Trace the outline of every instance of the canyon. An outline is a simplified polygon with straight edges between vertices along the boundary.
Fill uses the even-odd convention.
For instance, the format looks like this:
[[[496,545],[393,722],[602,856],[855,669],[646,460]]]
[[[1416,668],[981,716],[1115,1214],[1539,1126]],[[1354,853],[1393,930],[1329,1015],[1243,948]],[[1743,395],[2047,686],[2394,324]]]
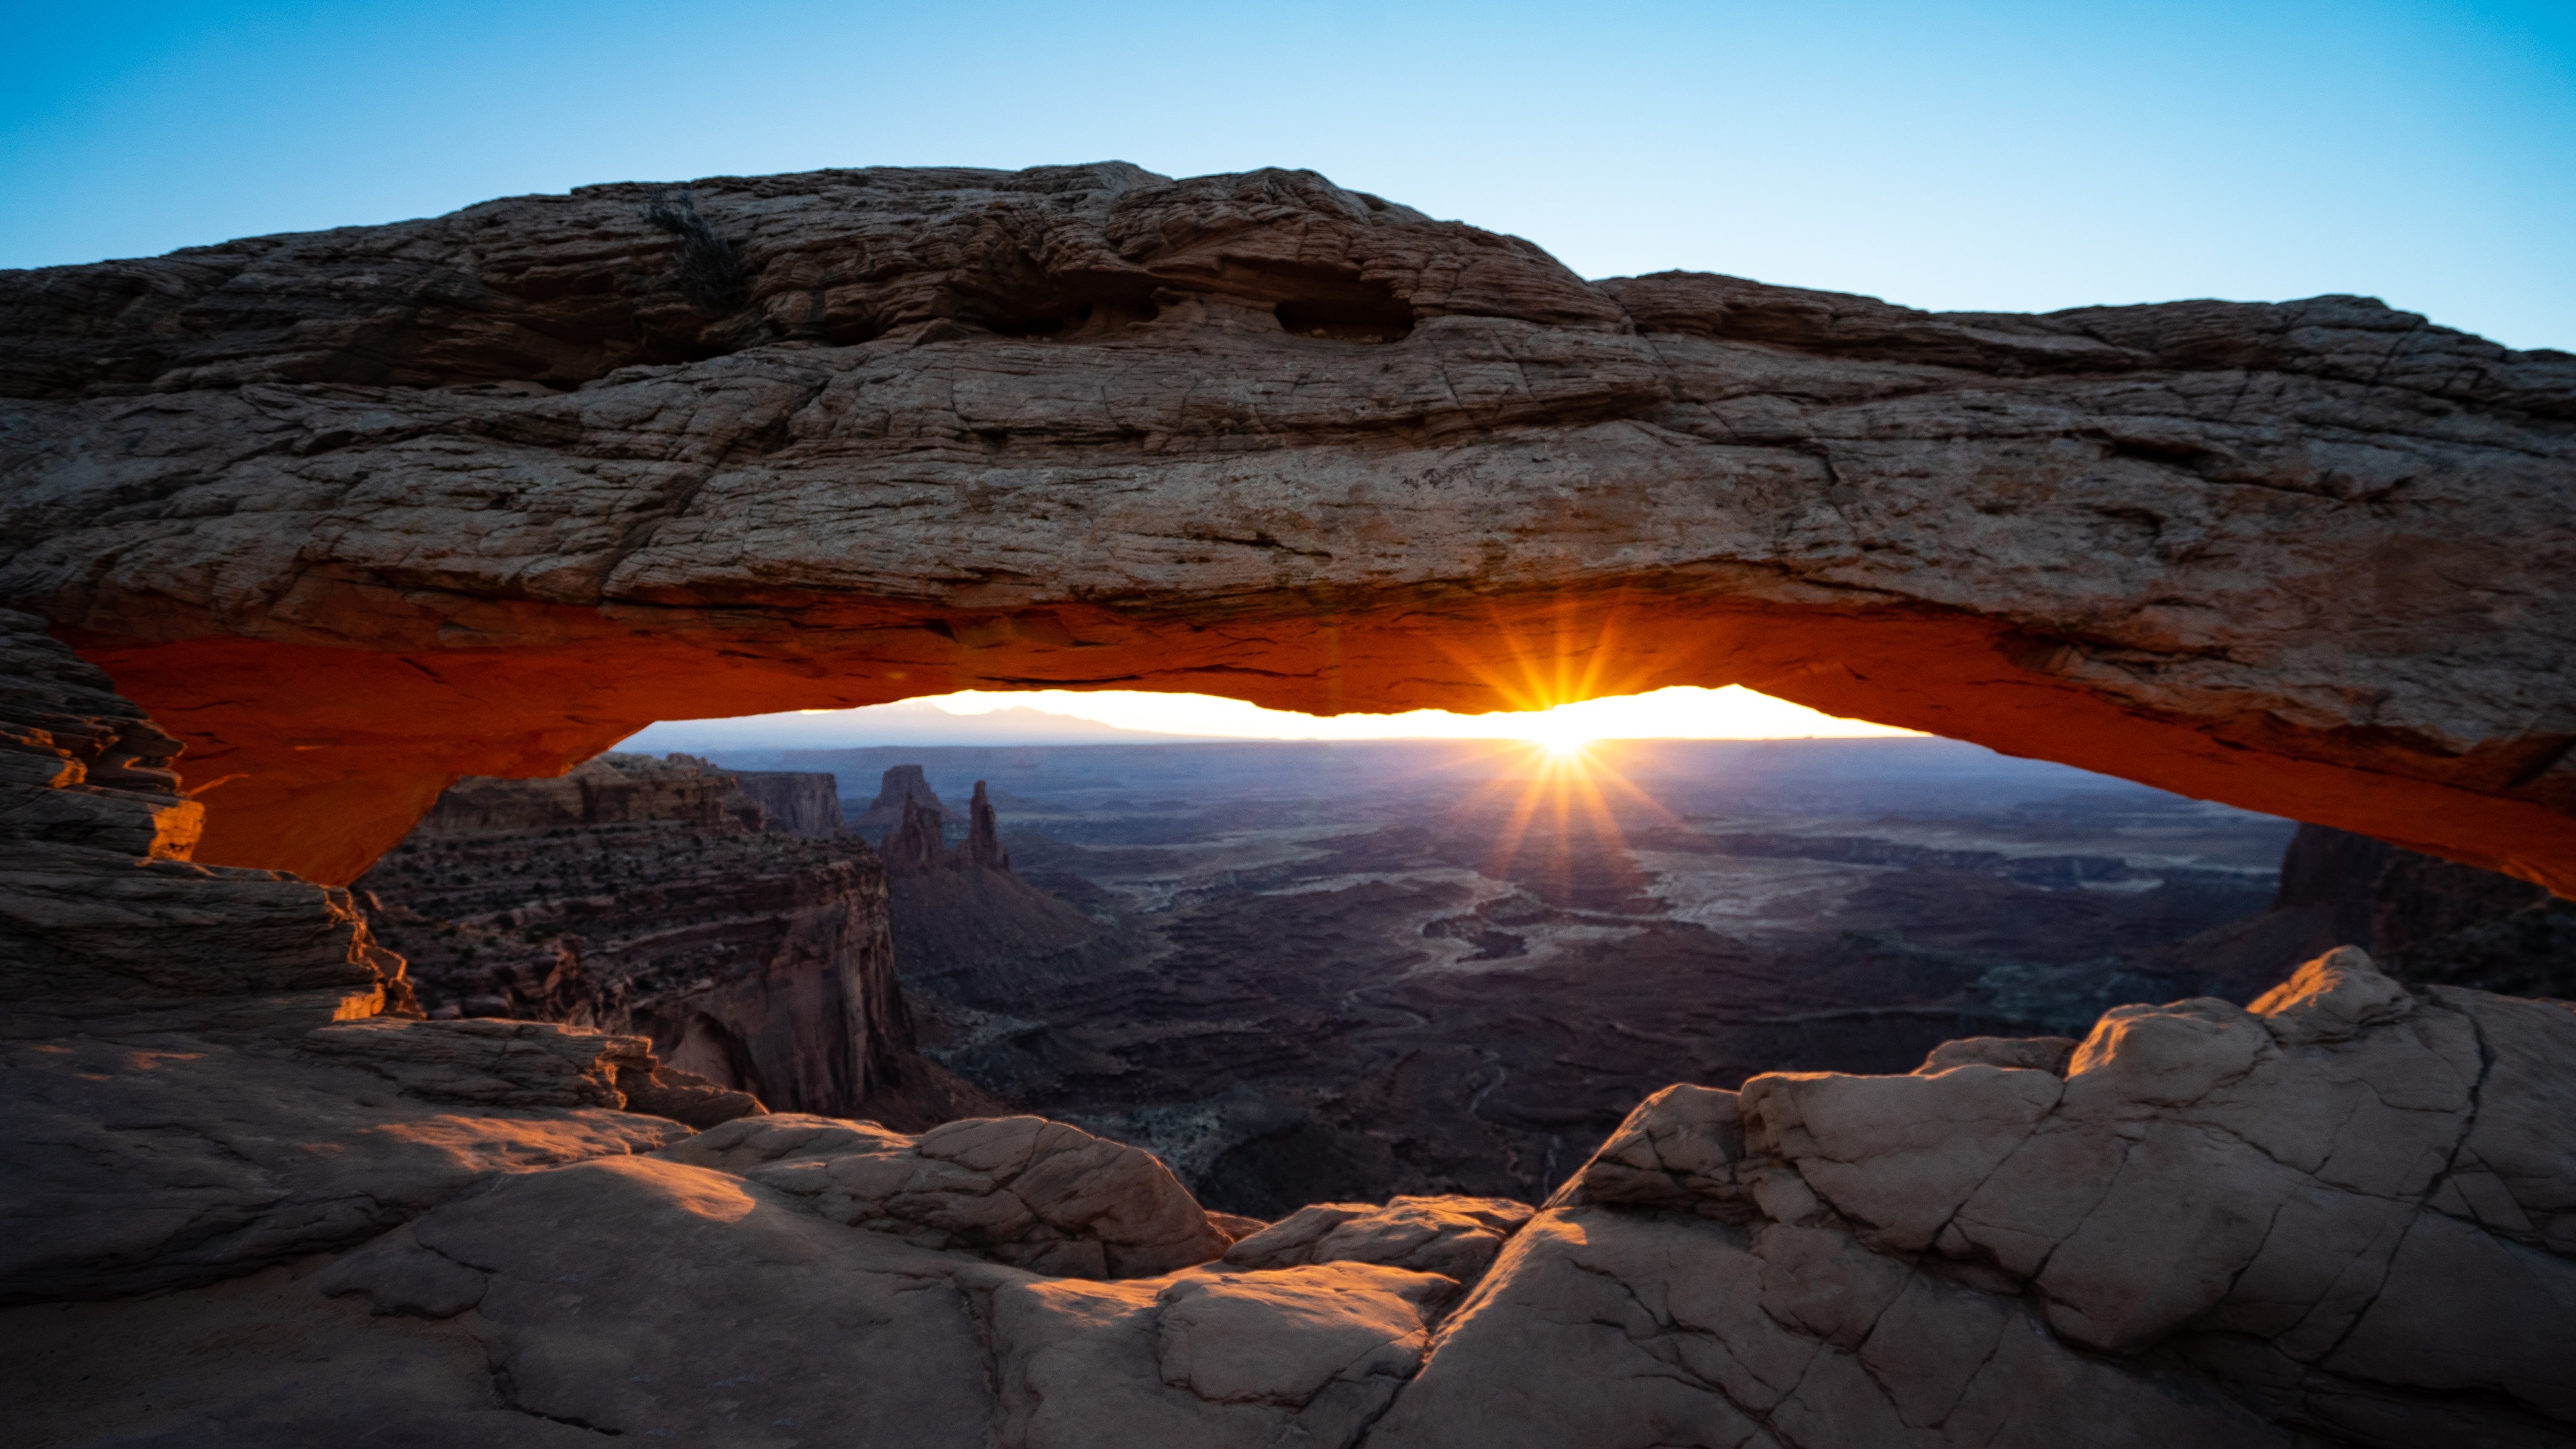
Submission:
[[[1674,1080],[1730,1089],[1765,1071],[1905,1072],[1942,1042],[1975,1035],[2081,1035],[2108,1006],[2206,995],[2247,1005],[2335,944],[2373,946],[2391,976],[2556,997],[2576,995],[2575,908],[2531,886],[2381,845],[1941,741],[1595,744],[1578,763],[1520,746],[1452,742],[820,751],[745,756],[839,770],[739,770],[691,756],[606,755],[559,781],[466,780],[354,888],[433,1018],[471,1011],[643,1034],[664,1060],[780,1108],[864,1117],[914,1131],[956,1116],[1033,1111],[1154,1152],[1211,1209],[1270,1219],[1322,1200],[1453,1194],[1541,1201],[1635,1104]],[[706,1017],[727,954],[772,955],[814,905],[775,910],[783,842],[715,805],[760,781],[847,809],[887,862],[882,901],[819,896],[876,933],[802,969],[821,979],[892,972],[902,985],[840,994],[879,1003],[865,1055],[896,1081],[860,1100],[797,1092],[800,1053],[826,1078],[851,1047],[780,1035],[766,1080],[744,1047],[765,1023],[798,1018],[794,960],[765,965],[758,1014]],[[607,828],[574,829],[551,801],[600,780],[620,791]],[[826,883],[867,868],[869,855],[847,836],[810,847]],[[573,918],[625,930],[624,944],[561,934]],[[1559,788],[1600,798],[1555,819]],[[838,1000],[807,1019],[842,1023]]]
[[[963,1115],[988,1115],[997,1104],[918,1055],[893,964],[885,873],[873,855],[840,839],[838,800],[828,776],[718,771],[700,760],[608,754],[547,782],[468,779],[450,788],[405,842],[356,882],[377,941],[406,958],[412,988],[430,1018],[515,1017],[644,1037],[664,1062],[782,1110],[866,1117],[917,1130]]]
[[[1194,689],[1315,710],[1519,706],[1671,683],[1731,683],[2310,823],[2564,892],[2576,881],[2566,639],[2576,604],[2576,358],[2505,350],[2360,298],[1944,315],[1703,275],[1580,281],[1536,248],[1286,171],[1177,181],[1112,164],[1021,172],[845,171],[512,199],[433,219],[0,276],[0,957],[1,1350],[22,1435],[44,1445],[546,1444],[625,1434],[711,1444],[2040,1445],[2576,1442],[2576,1008],[2475,988],[2487,945],[2392,909],[2390,941],[2433,967],[2412,984],[2341,944],[2259,995],[2116,1004],[2048,1035],[1969,1034],[1870,1073],[1774,1070],[1649,1095],[1547,1189],[1308,1204],[1274,1222],[1206,1208],[1162,1158],[1068,1122],[986,1115],[912,1129],[776,1104],[671,1060],[732,1063],[658,1010],[750,1023],[767,927],[882,899],[891,942],[905,881],[951,896],[1049,865],[975,820],[961,857],[908,795],[896,858],[820,861],[721,769],[583,764],[649,720],[1049,684]],[[666,983],[649,953],[465,959],[424,941],[419,983],[349,889],[468,776],[558,777],[555,796],[601,849],[555,852],[461,792],[398,888],[472,917],[618,898],[619,799],[719,814],[738,882],[774,853],[772,905],[708,901],[736,955]],[[843,1043],[901,1043],[870,927],[850,913],[796,979],[843,982]],[[1342,876],[1456,870],[1427,824],[1318,851]],[[1458,902],[1428,942],[1462,957],[1569,925]],[[1681,823],[1664,855],[1776,861],[1789,846]],[[687,938],[691,904],[638,900],[580,937],[631,947],[624,921]],[[479,1014],[557,992],[642,1033]],[[483,904],[500,865],[570,890]],[[787,790],[777,819],[820,822],[810,791]],[[1962,854],[1916,864],[2000,880]]]
[[[2341,938],[2265,923],[2291,824],[1944,741],[1794,741],[1596,744],[1580,764],[1509,742],[1264,743],[748,754],[733,763],[834,769],[853,806],[903,788],[935,800],[989,782],[1013,871],[894,876],[897,966],[927,1054],[1015,1104],[1156,1151],[1210,1207],[1269,1218],[1318,1200],[1451,1193],[1539,1201],[1642,1099],[1674,1080],[1731,1088],[1763,1070],[1907,1071],[1943,1040],[1977,1034],[2082,1033],[2108,1005],[2215,993],[2247,1003]]]

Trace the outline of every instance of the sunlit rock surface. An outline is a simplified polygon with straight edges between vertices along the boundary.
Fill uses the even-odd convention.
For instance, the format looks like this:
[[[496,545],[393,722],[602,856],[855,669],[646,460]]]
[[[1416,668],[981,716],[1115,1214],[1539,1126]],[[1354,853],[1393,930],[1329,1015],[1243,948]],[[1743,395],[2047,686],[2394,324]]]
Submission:
[[[27,615],[0,614],[0,846],[0,1202],[0,1301],[100,1297],[202,1283],[365,1240],[497,1173],[661,1146],[705,1125],[760,1110],[755,1101],[661,1067],[642,1040],[528,1022],[429,1022],[384,1015],[411,999],[400,958],[376,945],[346,892],[271,872],[194,864],[185,859],[194,808],[168,794],[167,739]]]
[[[1508,1200],[1452,1196],[1400,1196],[1385,1205],[1338,1203],[1313,1204],[1235,1242],[1225,1253],[1225,1262],[1243,1268],[1268,1269],[1331,1262],[1371,1263],[1440,1274],[1464,1284],[1473,1284],[1490,1265],[1508,1237],[1527,1223],[1533,1213],[1528,1205]]]
[[[1175,181],[1111,164],[1026,171],[837,171],[501,200],[430,220],[278,238],[1,278],[0,599],[43,614],[180,740],[206,816],[204,859],[350,880],[459,775],[553,774],[652,719],[876,702],[961,688],[1060,685],[1206,690],[1308,711],[1523,707],[1573,694],[1723,682],[2387,839],[2567,889],[2576,879],[2566,640],[2576,629],[2576,358],[2509,351],[2361,298],[2089,308],[2041,316],[1937,314],[1693,273],[1585,283],[1534,247],[1286,171]]]
[[[2190,1365],[2267,1417],[2370,1443],[2566,1443],[2576,1412],[2564,1366],[2576,1358],[2576,1099],[2561,1085],[2576,1047],[2576,1008],[2444,987],[2413,995],[2348,947],[2314,961],[2249,1011],[2209,999],[2111,1011],[2059,1072],[1946,1049],[1913,1077],[1757,1076],[1739,1094],[1678,1086],[1648,1102],[1557,1199],[1562,1213],[1608,1204],[1686,1213],[1736,1230],[1664,1229],[1699,1252],[1760,1258],[1766,1319],[1708,1326],[1742,1360],[1784,1327],[1837,1325],[1877,1393],[1870,1412],[1950,1434],[1948,1418],[1904,1401],[1912,1388],[1871,1353],[1915,1353],[1898,1335],[1930,1332],[1989,1344],[2009,1319],[2037,1310],[2016,1332],[2165,1366]],[[1897,1314],[1904,1293],[1925,1296],[1939,1330]],[[1973,1382],[1965,1364],[1936,1398],[1954,1407]]]
[[[1000,1261],[1056,1275],[1090,1278],[1145,1277],[1207,1261],[1224,1252],[1229,1241],[1165,1166],[1149,1153],[1061,1124],[1021,1115],[949,1122],[915,1138],[829,1119],[767,1116],[732,1122],[665,1152],[670,1160],[731,1171],[795,1199],[832,1221],[891,1233],[924,1246],[968,1248]]]

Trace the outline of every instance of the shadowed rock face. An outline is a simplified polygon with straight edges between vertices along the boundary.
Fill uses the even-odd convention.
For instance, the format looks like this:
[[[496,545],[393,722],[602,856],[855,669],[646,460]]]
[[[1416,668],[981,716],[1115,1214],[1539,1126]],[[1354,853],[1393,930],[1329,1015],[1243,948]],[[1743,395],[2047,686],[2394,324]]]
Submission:
[[[883,869],[864,842],[850,835],[806,838],[748,825],[731,807],[741,803],[766,824],[766,811],[738,791],[738,777],[689,758],[609,754],[549,781],[466,779],[445,793],[415,835],[381,859],[359,883],[381,938],[407,958],[423,1008],[434,1017],[525,1017],[646,1036],[663,1059],[782,1109],[876,1116],[912,1128],[945,1119],[895,979]]]
[[[761,1110],[751,1098],[661,1066],[643,1040],[522,1021],[429,1022],[399,1017],[412,997],[401,959],[377,944],[347,891],[273,872],[194,864],[186,858],[195,811],[168,793],[167,739],[27,615],[0,611],[0,985],[0,1303],[141,1293],[246,1273],[368,1238],[497,1173],[660,1146],[702,1126]]]
[[[2576,763],[2564,641],[2576,632],[2576,358],[2509,351],[2360,298],[2082,309],[2036,317],[1926,312],[1686,273],[1586,284],[1533,247],[1283,171],[1174,181],[1107,164],[1026,172],[852,171],[701,182],[686,199],[633,185],[495,202],[429,221],[278,238],[0,279],[2,599],[44,615],[180,741],[208,816],[200,858],[350,880],[458,775],[554,774],[650,719],[875,702],[966,687],[1053,685],[1204,690],[1302,710],[1490,709],[1679,683],[1728,683],[2368,834],[2568,890],[2576,883]]]
[[[928,816],[930,828],[937,834],[940,823],[951,811],[928,784],[921,765],[897,765],[885,771],[878,797],[852,823],[853,828],[883,836],[897,831],[914,812]]]
[[[742,796],[760,807],[766,829],[813,838],[840,835],[845,827],[834,777],[827,773],[730,771]]]

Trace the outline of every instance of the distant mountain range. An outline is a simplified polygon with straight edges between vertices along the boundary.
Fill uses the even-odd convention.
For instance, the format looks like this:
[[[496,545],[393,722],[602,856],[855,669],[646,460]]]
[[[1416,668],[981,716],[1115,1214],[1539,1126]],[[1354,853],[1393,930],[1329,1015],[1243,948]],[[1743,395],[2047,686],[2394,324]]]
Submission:
[[[1027,707],[1009,707],[981,714],[955,714],[919,700],[844,710],[786,713],[723,719],[667,721],[654,724],[618,745],[621,750],[649,753],[857,748],[887,746],[1138,744],[1218,740],[1228,737],[1135,730]]]

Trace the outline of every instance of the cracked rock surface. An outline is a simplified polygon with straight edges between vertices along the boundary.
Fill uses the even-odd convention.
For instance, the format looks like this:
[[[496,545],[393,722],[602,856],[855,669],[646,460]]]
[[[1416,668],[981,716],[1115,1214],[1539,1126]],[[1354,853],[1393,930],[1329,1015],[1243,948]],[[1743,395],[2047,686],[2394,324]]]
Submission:
[[[2542,1082],[2576,1054],[2576,1006],[2438,987],[2416,997],[2344,947],[2312,962],[2248,1011],[2211,998],[2111,1010],[2057,1073],[1991,1063],[2006,1051],[1945,1046],[1913,1077],[1765,1074],[1735,1093],[1677,1086],[1646,1102],[1555,1201],[1562,1212],[1587,1204],[1633,1205],[1752,1231],[1751,1252],[1775,1261],[1784,1230],[1827,1233],[1840,1246],[1790,1274],[1809,1287],[1915,1278],[2035,1310],[2055,1343],[2155,1365],[2190,1363],[2276,1421],[2387,1444],[2490,1435],[2493,1442],[2565,1442],[2576,1419],[2567,1366],[2576,1362],[2575,1103]]]
[[[554,775],[649,721],[1042,685],[1202,690],[1308,711],[1526,708],[1525,658],[1558,657],[1603,693],[1725,683],[2353,831],[2576,891],[2576,722],[2564,689],[2576,602],[2576,358],[2505,349],[2363,298],[2083,308],[2040,316],[1919,312],[1873,300],[1682,272],[1587,283],[1535,247],[1286,170],[1174,180],[1111,163],[1016,172],[861,169],[504,199],[443,216],[0,277],[0,600],[42,614],[180,741],[205,811],[203,859],[346,883],[462,776]]]
[[[1158,1157],[1063,1124],[1025,1116],[961,1120],[911,1138],[866,1124],[814,1117],[766,1116],[727,1123],[661,1152],[669,1160],[734,1172],[790,1197],[831,1221],[893,1234],[920,1246],[964,1249],[1052,1275],[1098,1279],[1151,1276],[1216,1258],[1229,1240]]]
[[[1032,1118],[957,1123],[917,1139],[831,1118],[743,1117],[660,1150],[495,1175],[351,1253],[296,1268],[301,1307],[270,1280],[272,1333],[358,1300],[392,1333],[479,1346],[482,1359],[351,1391],[297,1419],[265,1400],[264,1438],[187,1441],[293,1443],[357,1402],[427,1400],[440,1436],[509,1412],[533,1435],[559,1427],[719,1444],[1088,1445],[1432,1445],[2125,1446],[2576,1442],[2566,1387],[2576,1268],[2559,1240],[2570,1184],[2564,1099],[2546,1089],[2576,1021],[2568,1006],[2450,991],[2412,996],[2348,951],[2317,960],[2252,1012],[2197,1001],[2111,1012],[2056,1073],[1992,1063],[1999,1047],[1941,1051],[1914,1077],[1774,1074],[1733,1093],[1680,1085],[1654,1097],[1537,1216],[1476,1198],[1322,1205],[1178,1268],[1129,1259],[1129,1277],[1063,1276],[1059,1236],[1025,1254],[991,1225],[1042,1222],[1046,1168],[1090,1203],[1189,1201],[1138,1190],[1153,1160]],[[137,1304],[140,1331],[177,1333],[249,1289],[227,1286]],[[1480,1281],[1404,1265],[1404,1251],[1484,1266],[1475,1227],[1501,1240]],[[0,1314],[0,1336],[36,1332],[69,1308]],[[111,1443],[68,1431],[43,1443]]]
[[[2288,1446],[2292,1439],[2191,1381],[2094,1359],[2071,1350],[2012,1299],[1911,1272],[1838,1231],[1772,1223],[1755,1233],[1707,1218],[1562,1207],[1543,1214],[1519,1234],[1476,1297],[1456,1314],[1425,1367],[1368,1441],[1375,1446],[1733,1446],[2136,1445]]]
[[[1313,1204],[1235,1242],[1225,1253],[1226,1263],[1256,1269],[1331,1262],[1373,1263],[1443,1275],[1470,1285],[1488,1268],[1508,1237],[1527,1223],[1533,1211],[1523,1202],[1453,1196],[1399,1196],[1384,1206],[1344,1203]]]

